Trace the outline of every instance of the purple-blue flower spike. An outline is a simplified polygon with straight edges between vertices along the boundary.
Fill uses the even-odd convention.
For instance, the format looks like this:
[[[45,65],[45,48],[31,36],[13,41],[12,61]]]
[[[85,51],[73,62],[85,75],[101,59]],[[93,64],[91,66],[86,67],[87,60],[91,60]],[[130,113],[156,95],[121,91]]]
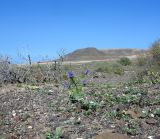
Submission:
[[[87,75],[91,74],[90,73],[90,70],[86,70],[85,73]]]
[[[82,80],[82,84],[85,86],[86,86],[88,82],[86,81],[88,80]]]
[[[69,78],[73,78],[74,76],[73,72],[71,71],[67,72],[68,79]]]

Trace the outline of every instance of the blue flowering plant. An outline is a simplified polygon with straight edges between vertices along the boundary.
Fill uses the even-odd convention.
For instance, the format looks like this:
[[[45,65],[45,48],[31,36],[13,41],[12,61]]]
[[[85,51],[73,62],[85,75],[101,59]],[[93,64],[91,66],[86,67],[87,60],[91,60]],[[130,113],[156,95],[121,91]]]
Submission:
[[[88,80],[84,78],[84,76],[77,78],[79,77],[76,77],[74,73],[72,72],[74,71],[68,71],[67,74],[68,80],[69,78],[69,83],[67,82],[65,83],[65,87],[69,88],[68,89],[70,99],[72,102],[76,102],[82,99],[84,96],[85,95],[83,91],[83,87],[87,86],[88,82]],[[90,71],[88,70],[87,70],[84,72],[85,76],[89,75]]]
[[[90,70],[86,70],[85,72],[82,72],[82,74],[79,78],[75,76],[73,72],[71,71],[67,72],[67,76],[69,80],[69,84],[67,81],[65,85],[68,89],[70,101],[73,103],[77,103],[78,102],[81,106],[82,109],[87,110],[91,109],[94,110],[97,108],[98,104],[95,100],[90,100],[89,98],[91,97],[87,97],[87,96],[86,92],[85,94],[83,88],[87,86],[89,82],[90,72],[91,74]]]
[[[90,75],[91,71],[87,69],[85,72],[85,75]]]

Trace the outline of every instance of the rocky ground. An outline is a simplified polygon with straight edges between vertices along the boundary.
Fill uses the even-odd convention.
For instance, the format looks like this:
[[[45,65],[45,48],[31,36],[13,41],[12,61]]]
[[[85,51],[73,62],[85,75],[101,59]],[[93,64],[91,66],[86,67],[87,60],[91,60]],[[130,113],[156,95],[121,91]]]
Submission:
[[[101,132],[107,131],[108,132],[115,132],[120,134],[124,134],[131,138],[151,139],[160,138],[160,85],[147,83],[139,84],[128,83],[129,76],[127,72],[124,76],[108,76],[97,73],[91,80],[92,83],[84,87],[83,90],[86,94],[85,102],[86,100],[90,104],[95,104],[94,107],[88,108],[83,106],[78,102],[73,104],[69,99],[67,90],[60,84],[41,84],[35,85],[15,84],[5,85],[0,88],[0,139],[58,139],[62,138],[67,139],[91,139]]]

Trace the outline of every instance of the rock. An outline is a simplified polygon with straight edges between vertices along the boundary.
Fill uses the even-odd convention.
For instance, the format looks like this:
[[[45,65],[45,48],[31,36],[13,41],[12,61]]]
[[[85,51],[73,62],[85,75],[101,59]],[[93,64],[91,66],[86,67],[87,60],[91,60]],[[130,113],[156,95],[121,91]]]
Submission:
[[[51,128],[47,127],[41,127],[43,128],[42,133],[51,132]],[[43,124],[42,126],[44,126]]]
[[[147,118],[146,123],[149,124],[155,125],[157,122],[158,121],[152,118],[148,119]]]
[[[16,113],[14,109],[12,112],[12,116],[15,117],[16,115]]]
[[[93,78],[99,78],[99,76],[98,75],[94,75]]]
[[[141,122],[141,127],[146,130],[150,128],[150,125],[148,124],[144,121]]]
[[[151,118],[155,117],[154,114],[150,114],[150,117],[153,117]]]
[[[138,118],[140,116],[139,113],[136,112],[131,110],[127,110],[129,111],[125,111],[125,114],[129,115],[134,119]]]
[[[154,136],[149,136],[146,138],[150,139],[154,139]]]
[[[114,128],[117,127],[113,124],[109,126],[112,128]]]
[[[21,116],[21,121],[26,121],[29,117],[30,119],[30,115],[27,113],[23,113],[25,114],[21,114],[20,118]]]
[[[92,138],[94,139],[131,139],[125,135],[117,133],[104,132],[106,133],[102,133],[100,134],[95,137]]]
[[[160,135],[158,135],[154,138],[156,139],[160,139]]]
[[[23,111],[21,109],[17,112],[21,113]]]
[[[107,133],[105,132],[110,133],[115,133],[115,130],[113,129],[106,129],[101,132],[102,133]]]
[[[18,139],[18,137],[16,136],[11,136],[11,139]]]
[[[29,126],[26,128],[31,129],[32,129],[32,126]]]
[[[70,139],[77,139],[78,137],[78,135],[76,134],[72,134],[70,137]]]
[[[122,104],[118,104],[118,105],[113,106],[113,110],[114,109],[117,111],[124,111],[124,110],[129,108],[129,105],[125,104],[127,105]]]
[[[120,126],[124,126],[126,123],[126,122],[122,120],[118,120],[117,119],[116,124]]]

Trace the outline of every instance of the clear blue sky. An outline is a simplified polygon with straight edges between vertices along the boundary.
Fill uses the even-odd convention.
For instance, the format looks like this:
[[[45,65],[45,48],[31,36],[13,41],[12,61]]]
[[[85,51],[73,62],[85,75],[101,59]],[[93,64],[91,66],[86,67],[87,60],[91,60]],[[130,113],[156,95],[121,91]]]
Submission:
[[[66,52],[70,52],[78,48],[91,47],[96,47],[100,49],[107,48],[148,48],[152,42],[160,37],[160,0],[0,0],[0,54],[6,54],[15,58],[18,52],[24,54],[29,52],[35,60],[38,57],[46,55],[50,57],[56,57],[57,51],[61,48],[66,49]]]

